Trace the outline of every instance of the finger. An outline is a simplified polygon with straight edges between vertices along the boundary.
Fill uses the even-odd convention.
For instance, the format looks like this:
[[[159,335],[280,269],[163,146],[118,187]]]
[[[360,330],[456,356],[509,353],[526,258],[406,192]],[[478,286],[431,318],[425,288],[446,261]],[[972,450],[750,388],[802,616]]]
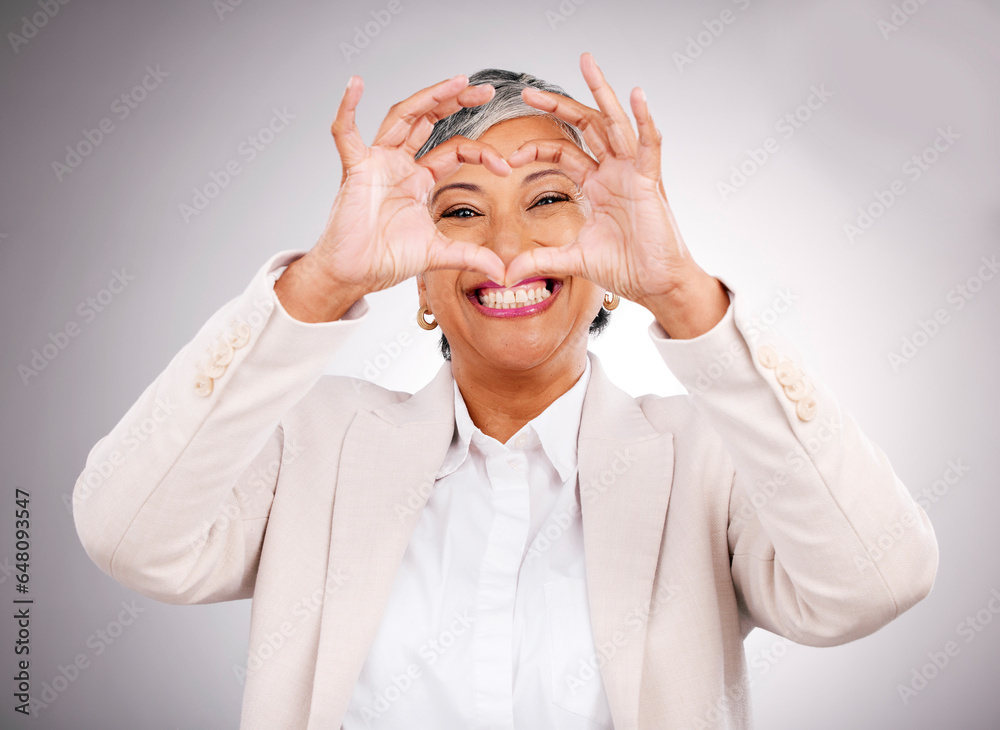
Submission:
[[[479,106],[488,102],[495,95],[495,89],[490,83],[464,88],[456,97],[447,99],[422,117],[412,128],[401,148],[406,150],[410,154],[415,156],[418,150],[422,148],[430,135],[436,122],[448,116],[462,108]],[[423,128],[425,119],[430,123],[425,132]],[[421,127],[421,132],[416,132],[417,127]]]
[[[389,147],[396,147],[404,141],[412,126],[419,118],[432,110],[445,100],[456,96],[468,86],[468,79],[463,75],[459,75],[423,89],[391,107],[380,127],[373,144]]]
[[[481,85],[469,88],[467,76],[460,75],[453,78],[425,88],[393,106],[381,124],[373,144],[395,148],[405,140],[411,126],[417,122],[421,116],[430,114],[433,122],[465,106],[476,106],[485,103],[494,93],[493,86]]]
[[[596,161],[573,142],[569,140],[546,140],[529,140],[506,158],[512,168],[519,167],[534,161],[551,162],[559,166],[578,186],[582,187],[588,175],[599,169],[599,165]]]
[[[511,167],[498,151],[490,144],[477,140],[472,140],[460,135],[455,135],[417,160],[417,164],[428,168],[434,178],[435,183],[444,179],[459,169],[463,163],[480,164],[495,174],[505,176],[511,173]]]
[[[363,89],[363,82],[360,76],[352,76],[349,80],[344,92],[336,115],[331,127],[331,131],[342,162],[344,179],[348,169],[367,157],[368,150],[362,139],[355,122],[355,110],[360,100]]]
[[[447,98],[441,101],[435,108],[428,112],[426,116],[430,117],[432,122],[436,122],[447,117],[462,108],[481,106],[491,100],[495,94],[495,88],[490,84],[480,84],[475,86],[468,86],[460,91],[456,96]]]
[[[662,178],[661,164],[662,134],[656,127],[649,111],[647,99],[644,90],[637,86],[632,92],[630,99],[632,110],[636,120],[638,131],[638,148],[636,156],[637,170],[642,174],[653,179],[658,179]]]
[[[418,150],[422,147],[429,137],[434,127],[434,122],[430,119],[428,115],[424,115],[412,126],[404,142],[399,149],[406,151],[411,156],[415,156]]]
[[[497,254],[490,249],[472,243],[451,239],[438,232],[429,246],[427,270],[454,269],[479,272],[496,282],[502,282],[505,274],[505,266]]]
[[[607,122],[610,142],[618,157],[634,157],[637,145],[632,123],[590,52],[586,52],[581,55],[581,69],[585,79],[597,103]]]
[[[588,145],[600,162],[612,152],[608,137],[607,126],[598,111],[586,106],[575,100],[553,92],[544,91],[531,87],[527,87],[522,90],[522,99],[531,106],[548,112],[579,129]]]
[[[475,86],[470,86],[460,90],[456,95],[444,99],[439,104],[422,116],[427,117],[432,124],[452,114],[462,108],[479,106],[488,102],[495,95],[495,88],[488,83]],[[374,144],[385,146],[393,146],[398,143],[398,139],[402,136],[409,140],[410,131],[414,125],[408,118],[400,118],[388,117],[383,122],[375,138]],[[422,143],[413,149],[412,155],[422,146]]]
[[[587,268],[579,245],[574,242],[563,246],[537,247],[522,252],[516,256],[507,267],[505,286],[511,286],[531,276],[580,276],[588,279]]]
[[[488,83],[463,88],[456,96],[445,99],[434,108],[420,118],[429,120],[432,129],[434,124],[463,108],[480,106],[491,100],[495,94],[495,88]],[[430,129],[427,134],[412,150],[413,155],[420,148],[429,136]],[[410,145],[410,138],[408,134],[407,141],[404,145],[409,149]]]

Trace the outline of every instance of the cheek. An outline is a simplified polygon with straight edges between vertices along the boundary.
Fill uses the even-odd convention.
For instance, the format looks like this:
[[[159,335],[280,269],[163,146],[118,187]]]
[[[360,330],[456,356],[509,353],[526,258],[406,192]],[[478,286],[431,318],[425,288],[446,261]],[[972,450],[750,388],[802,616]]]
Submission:
[[[591,319],[596,316],[604,297],[605,292],[603,288],[592,282],[586,279],[576,278],[574,283],[581,284],[584,290],[582,295],[587,304],[588,309],[592,309],[592,315]]]
[[[457,278],[454,272],[441,270],[439,271],[428,271],[423,274],[425,289],[424,297],[431,311],[441,310],[453,305],[456,296]]]
[[[554,213],[543,217],[537,216],[528,222],[529,235],[533,241],[542,246],[564,246],[573,243],[585,221],[584,216],[571,213]]]
[[[435,227],[443,236],[479,245],[483,244],[488,240],[489,228],[480,217],[466,219],[443,218],[436,222]]]
[[[572,281],[574,308],[578,313],[579,324],[586,320],[587,327],[598,314],[603,301],[605,290],[590,280],[577,276]]]

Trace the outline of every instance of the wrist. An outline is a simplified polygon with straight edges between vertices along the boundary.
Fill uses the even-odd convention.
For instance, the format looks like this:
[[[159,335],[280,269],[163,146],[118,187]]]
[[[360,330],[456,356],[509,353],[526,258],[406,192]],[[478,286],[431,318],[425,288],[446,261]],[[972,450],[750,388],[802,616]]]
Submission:
[[[667,293],[651,297],[639,303],[650,311],[670,338],[675,339],[692,339],[708,332],[723,319],[730,304],[729,296],[725,287],[720,281],[699,269],[699,273],[684,280]]]
[[[357,286],[340,284],[334,281],[306,254],[290,264],[274,283],[274,292],[286,312],[296,320],[307,323],[319,323],[339,320],[353,304],[367,293]]]

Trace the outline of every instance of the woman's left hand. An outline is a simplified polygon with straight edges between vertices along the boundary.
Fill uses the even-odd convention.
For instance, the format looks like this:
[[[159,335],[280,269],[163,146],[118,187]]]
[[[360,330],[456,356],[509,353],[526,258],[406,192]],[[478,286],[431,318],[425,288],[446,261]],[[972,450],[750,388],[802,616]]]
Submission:
[[[667,201],[662,180],[660,155],[662,136],[654,126],[643,91],[637,86],[629,98],[638,128],[638,135],[590,53],[583,53],[580,67],[600,109],[594,109],[562,95],[528,88],[521,93],[525,102],[579,128],[597,162],[569,140],[536,140],[525,143],[506,160],[514,168],[536,161],[555,162],[575,181],[590,204],[587,219],[574,242],[560,247],[537,247],[519,254],[508,266],[506,281],[508,285],[533,275],[570,275],[583,277],[649,309],[672,338],[694,337],[710,329],[723,317],[730,302],[722,284],[699,267],[688,253]]]

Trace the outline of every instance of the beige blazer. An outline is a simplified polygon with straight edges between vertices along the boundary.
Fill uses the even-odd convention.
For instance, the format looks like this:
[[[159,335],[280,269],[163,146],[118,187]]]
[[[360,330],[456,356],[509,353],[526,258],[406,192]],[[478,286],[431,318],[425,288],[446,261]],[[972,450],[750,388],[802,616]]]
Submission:
[[[770,332],[751,342],[740,297],[734,295],[727,317],[709,333],[691,341],[655,340],[655,347],[691,395],[632,397],[611,383],[594,354],[579,432],[579,476],[590,614],[599,667],[617,729],[748,728],[751,724],[743,639],[755,625],[813,647],[839,644],[870,634],[922,599],[932,587],[939,555],[932,527],[879,450],[785,344]],[[253,597],[242,729],[339,728],[407,545],[453,434],[454,410],[450,364],[416,394],[394,392],[362,380],[322,374],[330,359],[366,321],[367,303],[361,299],[338,323],[306,324],[292,319],[277,303],[272,287],[279,270],[304,252],[288,250],[269,259],[245,290],[216,313],[145,391],[114,429],[93,448],[74,490],[74,519],[85,550],[106,574],[144,595],[171,603],[203,603]]]

